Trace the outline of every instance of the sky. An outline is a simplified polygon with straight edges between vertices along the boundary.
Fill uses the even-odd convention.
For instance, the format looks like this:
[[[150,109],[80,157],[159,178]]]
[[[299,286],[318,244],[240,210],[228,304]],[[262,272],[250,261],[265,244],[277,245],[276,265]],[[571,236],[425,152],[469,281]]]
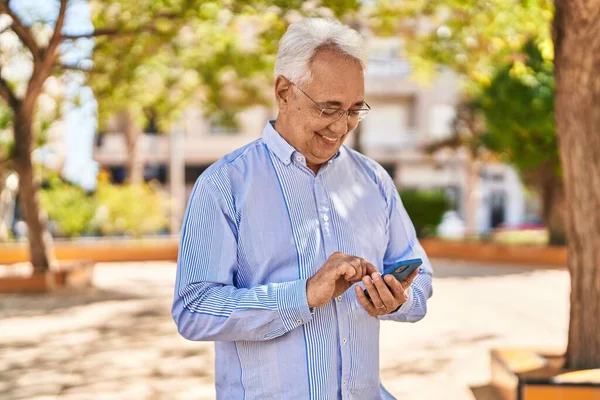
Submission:
[[[63,174],[66,179],[81,186],[87,190],[95,189],[98,164],[92,159],[94,139],[97,129],[97,103],[90,88],[85,85],[85,80],[82,75],[75,74],[69,81],[65,89],[67,100],[63,106],[65,132],[63,137],[65,149]],[[27,25],[33,20],[44,20],[53,25],[58,14],[59,0],[12,0],[11,7]],[[93,30],[87,0],[70,0],[65,19],[63,34],[83,34]],[[63,62],[72,64],[89,62],[93,47],[93,39],[80,39],[71,45],[64,45],[61,49]],[[52,149],[46,148],[39,151],[37,155],[43,162],[46,157],[51,157]],[[78,95],[80,101],[77,106],[72,101]]]

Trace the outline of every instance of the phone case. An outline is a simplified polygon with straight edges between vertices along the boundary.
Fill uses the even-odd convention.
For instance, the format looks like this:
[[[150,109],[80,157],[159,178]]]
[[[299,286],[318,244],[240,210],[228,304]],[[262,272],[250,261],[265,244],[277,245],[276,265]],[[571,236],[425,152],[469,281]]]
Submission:
[[[400,261],[388,267],[385,267],[383,272],[382,277],[386,275],[391,274],[399,281],[405,280],[408,276],[422,264],[422,259],[418,258],[414,259]],[[371,299],[368,292],[365,288],[364,293],[369,300]]]

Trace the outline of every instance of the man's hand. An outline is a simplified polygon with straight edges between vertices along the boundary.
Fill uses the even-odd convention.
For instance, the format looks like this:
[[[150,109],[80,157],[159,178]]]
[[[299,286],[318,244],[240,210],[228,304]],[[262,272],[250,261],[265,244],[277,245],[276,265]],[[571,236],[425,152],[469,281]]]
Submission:
[[[378,270],[372,264],[361,258],[348,255],[341,252],[337,252],[332,254],[318,272],[308,280],[306,288],[308,305],[311,308],[325,306],[331,299],[340,295],[348,289],[352,284],[360,281],[366,275],[374,274]]]
[[[372,300],[368,299],[359,285],[355,287],[356,296],[363,307],[372,317],[388,314],[394,311],[408,300],[409,294],[410,286],[418,273],[419,269],[417,269],[401,282],[391,275],[386,275],[384,280],[379,272],[372,273],[371,276],[365,276],[362,280]]]

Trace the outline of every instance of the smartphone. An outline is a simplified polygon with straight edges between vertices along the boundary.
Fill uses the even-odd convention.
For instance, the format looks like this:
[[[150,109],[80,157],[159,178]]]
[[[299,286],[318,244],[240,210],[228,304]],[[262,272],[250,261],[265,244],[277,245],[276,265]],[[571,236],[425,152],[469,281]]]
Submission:
[[[382,278],[389,274],[393,275],[398,281],[403,281],[422,264],[422,259],[418,258],[415,259],[403,260],[384,268]],[[367,298],[370,299],[368,291],[364,288],[364,292]]]

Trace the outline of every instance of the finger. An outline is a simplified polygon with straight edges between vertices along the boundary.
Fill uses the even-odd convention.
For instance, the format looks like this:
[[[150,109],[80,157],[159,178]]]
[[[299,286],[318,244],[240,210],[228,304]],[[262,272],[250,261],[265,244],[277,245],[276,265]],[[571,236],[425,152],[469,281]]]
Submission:
[[[372,264],[365,260],[366,264],[366,274],[371,275],[376,272],[379,272],[379,270]]]
[[[385,281],[388,286],[395,297],[399,294],[403,293],[405,289],[402,283],[403,281],[401,282],[396,279],[393,275],[390,274],[385,276]]]
[[[418,274],[419,270],[418,268],[410,274],[406,279],[402,281],[402,286],[405,288],[409,287],[412,283]]]
[[[337,275],[336,279],[343,276],[346,281],[351,281],[352,279],[356,274],[356,269],[348,263],[346,262],[342,262],[338,267],[337,271]]]
[[[364,276],[362,281],[369,294],[371,301],[375,308],[379,310],[385,308],[385,305],[382,300],[380,296],[378,291],[374,285],[371,276]]]
[[[377,312],[371,301],[368,300],[363,291],[360,285],[356,285],[354,288],[355,293],[359,302],[368,313],[372,316],[376,316]]]
[[[397,280],[394,276],[390,275],[386,275],[385,280],[390,289],[392,293],[394,298],[402,303],[408,300],[408,295],[407,297],[406,289],[401,282]]]
[[[395,308],[396,299],[392,293],[379,272],[372,273],[372,279],[375,286],[378,292],[379,296],[386,308],[391,309]]]
[[[361,280],[364,275],[364,270],[365,268],[363,264],[362,259],[358,258],[352,258],[349,262],[355,270],[356,272],[352,278],[352,282],[357,282]]]

